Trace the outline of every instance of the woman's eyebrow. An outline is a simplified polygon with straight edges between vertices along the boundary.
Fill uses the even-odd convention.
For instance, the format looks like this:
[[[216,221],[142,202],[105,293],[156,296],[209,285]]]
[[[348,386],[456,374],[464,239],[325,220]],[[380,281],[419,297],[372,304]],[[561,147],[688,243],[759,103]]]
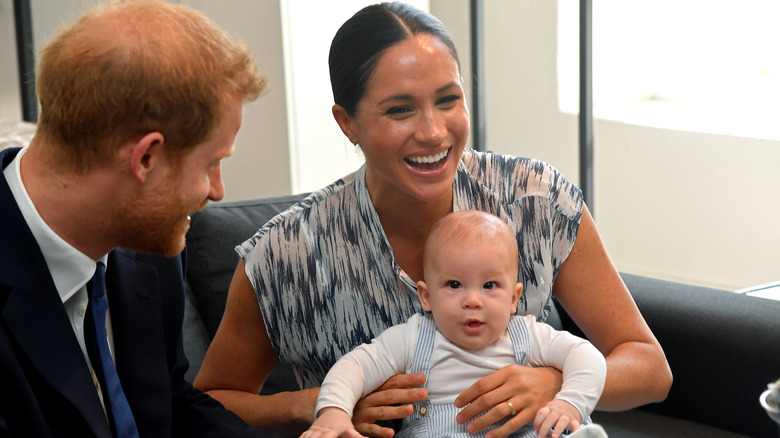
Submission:
[[[379,104],[380,105],[389,101],[395,101],[393,100],[402,101],[409,101],[415,98],[410,94],[396,94],[398,95],[393,95],[386,98],[380,101]],[[436,90],[436,94],[442,93],[448,90],[453,87],[457,87],[459,85],[454,82],[445,85]]]

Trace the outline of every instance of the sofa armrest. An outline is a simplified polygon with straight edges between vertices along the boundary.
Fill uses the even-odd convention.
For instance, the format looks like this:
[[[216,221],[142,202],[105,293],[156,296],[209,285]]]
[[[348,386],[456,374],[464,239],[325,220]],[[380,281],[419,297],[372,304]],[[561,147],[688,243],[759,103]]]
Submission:
[[[740,294],[728,291],[623,273],[623,278],[647,323],[663,347],[675,379],[666,401],[645,406],[643,410],[700,423],[754,437],[777,437],[777,427],[761,408],[758,399],[768,383],[780,377],[780,302]],[[563,328],[582,335],[579,330],[560,307],[556,305]]]
[[[780,377],[780,302],[715,289],[672,282],[625,274],[624,279],[643,315],[664,349],[674,375],[674,382],[667,400],[660,404],[647,406],[652,411],[695,421],[755,437],[777,437],[777,425],[768,417],[757,400],[768,384]]]

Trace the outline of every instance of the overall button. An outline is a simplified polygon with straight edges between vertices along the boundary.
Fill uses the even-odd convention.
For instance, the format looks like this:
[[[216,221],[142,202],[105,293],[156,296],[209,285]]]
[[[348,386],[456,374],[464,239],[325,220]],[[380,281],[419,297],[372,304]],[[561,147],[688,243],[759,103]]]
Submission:
[[[428,412],[428,406],[426,405],[421,405],[419,409],[419,413],[421,416],[425,416]]]

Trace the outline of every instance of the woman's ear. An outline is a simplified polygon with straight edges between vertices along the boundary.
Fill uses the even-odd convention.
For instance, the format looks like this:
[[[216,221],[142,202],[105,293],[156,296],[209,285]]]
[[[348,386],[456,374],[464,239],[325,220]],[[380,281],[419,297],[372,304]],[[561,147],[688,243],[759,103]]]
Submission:
[[[423,308],[426,311],[431,311],[432,309],[430,302],[430,298],[429,291],[425,282],[423,281],[417,281],[418,295]]]
[[[131,148],[130,159],[130,169],[133,176],[137,181],[141,183],[145,182],[151,172],[159,163],[164,158],[163,154],[164,136],[158,132],[153,132],[145,135],[138,141],[133,140],[129,147]]]
[[[520,296],[522,295],[523,287],[522,283],[518,282],[515,286],[513,293],[512,301],[511,306],[511,314],[515,314],[517,311],[517,307]]]
[[[334,118],[349,141],[354,144],[359,143],[359,141],[352,117],[347,112],[345,108],[335,103],[332,108],[332,113]]]

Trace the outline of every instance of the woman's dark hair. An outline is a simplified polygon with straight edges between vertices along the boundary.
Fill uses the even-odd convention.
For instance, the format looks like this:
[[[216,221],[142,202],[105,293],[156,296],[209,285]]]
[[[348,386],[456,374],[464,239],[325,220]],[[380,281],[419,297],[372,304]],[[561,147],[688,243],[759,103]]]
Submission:
[[[442,23],[435,17],[406,3],[398,2],[389,2],[367,6],[359,11],[343,24],[337,32],[332,42],[329,55],[329,66],[332,89],[335,103],[343,107],[350,116],[354,116],[359,102],[363,95],[367,84],[380,57],[384,50],[415,35],[422,34],[429,34],[437,38],[448,47],[460,70],[460,62],[454,43]]]

